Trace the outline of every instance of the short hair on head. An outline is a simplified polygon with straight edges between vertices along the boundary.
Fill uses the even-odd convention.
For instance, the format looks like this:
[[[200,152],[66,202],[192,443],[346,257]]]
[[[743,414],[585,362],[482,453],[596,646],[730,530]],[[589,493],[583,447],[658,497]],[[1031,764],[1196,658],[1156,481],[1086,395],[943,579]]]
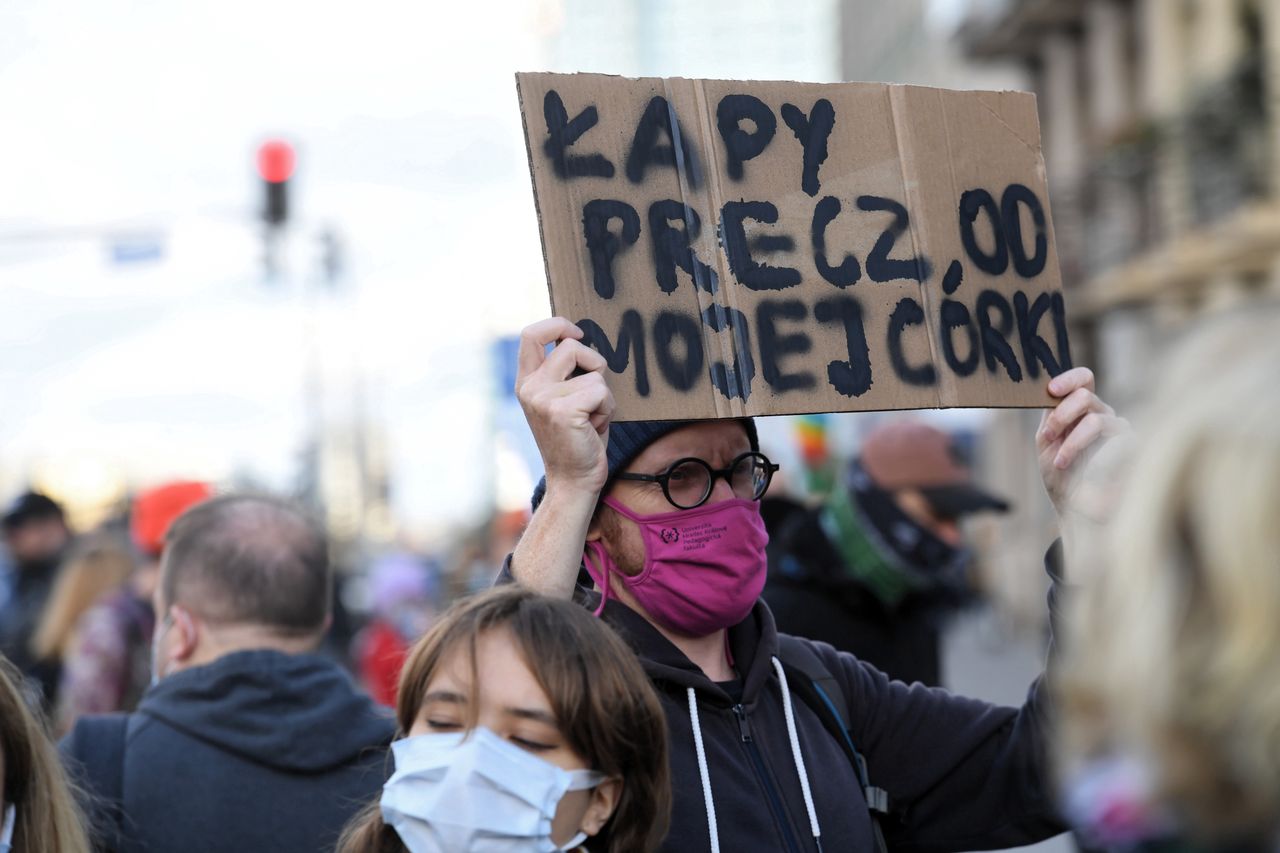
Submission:
[[[160,592],[165,606],[179,602],[212,622],[263,625],[282,633],[301,634],[322,630],[330,613],[332,575],[326,538],[321,528],[292,503],[271,496],[239,494],[216,497],[196,505],[176,519],[168,530],[161,566]]]

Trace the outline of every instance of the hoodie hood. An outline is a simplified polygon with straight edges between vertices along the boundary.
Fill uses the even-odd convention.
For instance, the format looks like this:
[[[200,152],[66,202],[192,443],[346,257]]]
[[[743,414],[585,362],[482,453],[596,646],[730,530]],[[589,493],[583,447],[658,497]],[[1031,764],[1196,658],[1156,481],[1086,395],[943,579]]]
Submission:
[[[395,732],[395,721],[355,687],[346,673],[334,663],[318,655],[293,655],[266,649],[231,653],[207,665],[168,675],[146,693],[137,711],[249,761],[278,770],[307,773],[323,772],[351,762],[376,744],[389,744]]]
[[[655,682],[665,682],[683,689],[694,688],[704,701],[716,706],[727,708],[734,704],[733,699],[719,685],[712,681],[672,643],[642,616],[622,603],[611,599],[606,605],[602,615],[608,623],[626,639],[640,658],[646,672]],[[772,659],[778,652],[778,637],[773,617],[763,600],[757,600],[746,618],[728,629],[728,643],[733,662],[743,681],[743,704],[749,707],[753,705],[773,672]]]

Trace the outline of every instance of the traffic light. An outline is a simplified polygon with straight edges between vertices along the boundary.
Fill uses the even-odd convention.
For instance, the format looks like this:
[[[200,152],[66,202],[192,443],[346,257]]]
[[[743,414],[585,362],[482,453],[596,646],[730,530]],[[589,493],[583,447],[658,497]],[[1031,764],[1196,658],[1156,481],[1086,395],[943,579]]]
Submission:
[[[257,162],[259,174],[264,183],[265,193],[265,201],[262,215],[265,222],[272,226],[277,227],[284,225],[288,218],[288,182],[294,170],[295,162],[295,153],[291,144],[281,139],[274,139],[264,142],[259,148],[257,154]]]

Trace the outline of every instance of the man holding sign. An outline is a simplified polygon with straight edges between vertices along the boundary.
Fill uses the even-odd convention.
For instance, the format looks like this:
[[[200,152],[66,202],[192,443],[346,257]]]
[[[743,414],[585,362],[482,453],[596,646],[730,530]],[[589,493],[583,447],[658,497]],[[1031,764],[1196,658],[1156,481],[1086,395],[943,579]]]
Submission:
[[[675,806],[667,850],[871,850],[880,845],[942,851],[1021,845],[1062,831],[1047,783],[1043,699],[1035,688],[1022,709],[1003,708],[896,681],[830,646],[780,634],[760,594],[766,577],[765,532],[758,506],[777,467],[759,451],[752,414],[958,406],[1052,406],[1036,439],[1046,488],[1060,506],[1071,466],[1119,421],[1094,392],[1091,372],[1071,367],[1033,98],[1015,93],[969,93],[869,84],[832,85],[530,74],[517,75],[553,305],[561,316],[527,327],[521,342],[516,390],[546,465],[531,521],[506,573],[545,594],[578,597],[629,639],[662,697],[669,725]]]
[[[880,828],[894,849],[962,850],[1021,845],[1062,832],[1048,783],[1043,696],[1037,683],[1022,709],[1000,708],[919,685],[908,686],[827,645],[778,634],[767,606],[758,599],[766,574],[764,530],[757,505],[776,467],[759,453],[751,419],[610,423],[615,403],[604,378],[606,359],[581,343],[583,331],[560,317],[529,326],[522,335],[517,390],[548,471],[534,496],[534,515],[507,568],[517,581],[550,595],[578,597],[615,627],[635,648],[663,701],[670,733],[675,808],[666,850],[875,850]],[[1068,476],[1082,454],[1121,423],[1094,392],[1091,371],[1075,367],[1047,383],[1058,405],[1044,418],[1036,439],[1045,486],[1057,507],[1064,502]],[[595,584],[579,584],[580,570]]]

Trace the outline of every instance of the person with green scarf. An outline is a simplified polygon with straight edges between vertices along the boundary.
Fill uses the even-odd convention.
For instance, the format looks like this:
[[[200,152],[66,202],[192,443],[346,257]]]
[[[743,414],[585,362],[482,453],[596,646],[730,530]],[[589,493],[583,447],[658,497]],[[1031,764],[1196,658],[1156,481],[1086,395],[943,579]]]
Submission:
[[[898,421],[878,425],[864,438],[859,455],[819,505],[770,515],[769,579],[764,594],[781,631],[829,643],[908,683],[941,684],[940,631],[945,618],[972,598],[968,572],[973,559],[958,523],[963,516],[982,511],[1007,512],[1010,504],[978,487],[958,445],[949,434],[919,421]]]

